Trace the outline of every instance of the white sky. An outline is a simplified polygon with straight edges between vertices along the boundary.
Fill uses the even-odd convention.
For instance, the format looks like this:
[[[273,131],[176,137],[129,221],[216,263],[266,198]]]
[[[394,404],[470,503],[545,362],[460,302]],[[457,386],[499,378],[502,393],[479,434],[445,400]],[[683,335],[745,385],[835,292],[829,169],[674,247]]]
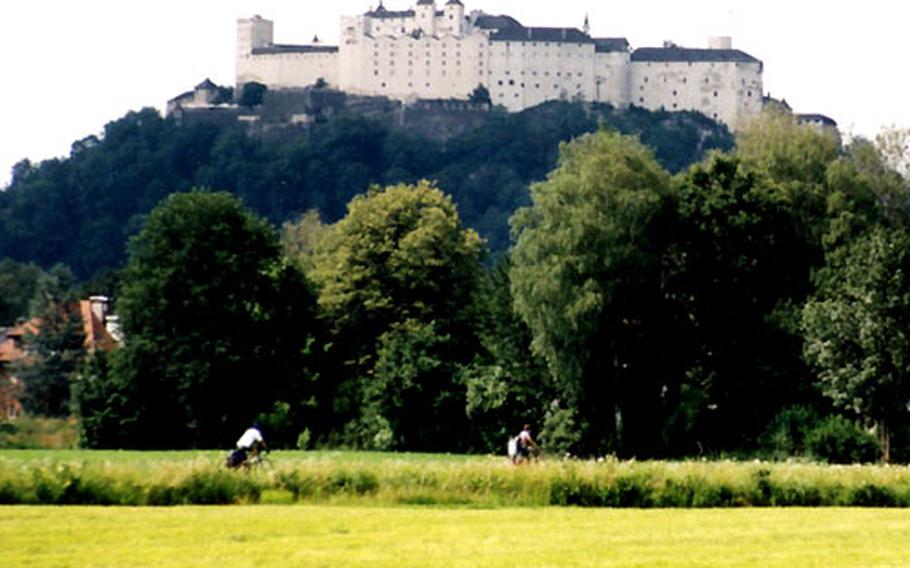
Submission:
[[[8,184],[11,165],[24,158],[36,161],[68,154],[71,142],[102,131],[104,124],[148,105],[162,110],[167,100],[191,88],[208,77],[218,84],[233,85],[236,18],[259,14],[275,22],[275,43],[308,43],[315,33],[326,43],[337,44],[340,15],[361,13],[375,6],[379,0],[160,0],[156,2],[113,0],[4,0],[0,5],[0,78],[0,188]],[[873,137],[884,126],[910,127],[910,48],[905,40],[910,19],[910,3],[899,0],[866,0],[862,2],[808,2],[773,0],[746,3],[733,0],[631,0],[611,2],[600,0],[463,0],[467,10],[480,9],[490,14],[510,14],[526,25],[580,27],[587,13],[595,37],[626,37],[633,47],[659,46],[668,39],[687,47],[706,47],[708,35],[732,35],[734,46],[764,61],[764,90],[777,98],[785,98],[797,112],[825,114],[835,119],[845,132]],[[417,0],[385,0],[386,9],[407,10]]]

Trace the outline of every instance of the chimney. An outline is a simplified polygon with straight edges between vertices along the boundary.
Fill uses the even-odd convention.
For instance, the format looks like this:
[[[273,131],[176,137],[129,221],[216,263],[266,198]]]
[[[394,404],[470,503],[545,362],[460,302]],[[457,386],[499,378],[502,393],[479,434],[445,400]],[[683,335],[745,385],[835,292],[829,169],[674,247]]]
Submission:
[[[98,320],[99,322],[103,324],[108,313],[108,308],[109,298],[105,296],[92,296],[89,298],[92,316]]]
[[[732,38],[729,36],[713,36],[708,38],[708,43],[709,49],[720,50],[728,50],[732,49]]]

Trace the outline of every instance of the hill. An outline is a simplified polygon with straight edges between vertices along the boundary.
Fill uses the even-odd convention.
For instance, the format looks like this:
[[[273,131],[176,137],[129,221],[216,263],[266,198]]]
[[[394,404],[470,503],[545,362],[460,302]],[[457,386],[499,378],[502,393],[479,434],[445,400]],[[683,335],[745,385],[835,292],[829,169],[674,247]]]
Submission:
[[[494,253],[508,248],[508,220],[515,208],[528,204],[529,184],[543,179],[556,163],[560,143],[603,126],[639,135],[665,167],[676,172],[701,159],[711,148],[730,149],[733,140],[726,128],[697,113],[652,112],[635,108],[619,111],[605,105],[553,102],[513,114],[492,110],[474,129],[450,129],[451,136],[433,136],[379,117],[345,111],[326,117],[303,128],[251,129],[231,121],[174,121],[149,108],[130,113],[106,125],[102,136],[75,141],[69,157],[34,164],[24,161],[15,166],[11,185],[0,194],[0,256],[47,266],[63,262],[83,279],[123,264],[127,239],[139,230],[147,213],[165,196],[199,186],[230,191],[275,224],[311,209],[318,209],[324,221],[333,222],[342,217],[349,200],[372,185],[432,179],[456,200],[462,219],[483,234]],[[446,129],[442,122],[459,118],[436,115],[436,128]]]

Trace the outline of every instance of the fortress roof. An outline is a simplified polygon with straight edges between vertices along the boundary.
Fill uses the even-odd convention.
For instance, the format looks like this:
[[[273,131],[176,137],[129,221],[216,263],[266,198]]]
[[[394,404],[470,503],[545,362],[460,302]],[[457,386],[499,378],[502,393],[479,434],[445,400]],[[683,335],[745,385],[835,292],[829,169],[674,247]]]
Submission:
[[[493,30],[522,29],[524,28],[520,22],[510,16],[504,15],[494,16],[486,14],[481,14],[476,18],[475,25],[480,28],[484,29]]]
[[[703,49],[675,47],[651,48],[639,48],[633,51],[631,57],[631,62],[725,62],[762,63],[758,59],[742,51],[733,49]]]
[[[625,38],[594,38],[593,40],[595,44],[595,51],[599,53],[616,52],[628,52],[630,46],[628,40]]]
[[[820,123],[826,126],[834,127],[838,126],[837,122],[833,119],[825,115],[819,114],[799,114],[797,117],[800,122],[803,123],[809,122],[812,123]]]
[[[411,9],[403,11],[391,11],[387,10],[381,5],[375,10],[366,12],[364,15],[374,18],[385,19],[412,18],[415,16],[415,11]]]
[[[532,41],[555,42],[582,43],[593,43],[593,40],[586,34],[576,28],[521,27],[517,28],[499,29],[489,38],[493,41]]]
[[[253,48],[252,55],[282,54],[295,53],[337,53],[340,49],[336,46],[312,45],[283,45],[276,44],[265,47]]]
[[[195,87],[196,90],[217,90],[218,86],[213,83],[209,78],[207,78]]]

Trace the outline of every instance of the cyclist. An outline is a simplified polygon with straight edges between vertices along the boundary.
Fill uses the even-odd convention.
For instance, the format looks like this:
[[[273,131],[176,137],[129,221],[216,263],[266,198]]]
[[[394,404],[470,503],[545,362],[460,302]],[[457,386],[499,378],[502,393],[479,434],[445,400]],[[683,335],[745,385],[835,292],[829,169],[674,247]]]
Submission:
[[[228,459],[228,467],[237,467],[247,464],[248,460],[257,458],[260,452],[264,450],[268,450],[268,446],[262,434],[258,423],[254,423],[252,426],[245,430],[241,437],[237,440],[236,448],[230,455]]]
[[[524,459],[526,461],[530,459],[532,448],[535,454],[539,454],[540,448],[531,435],[530,424],[525,424],[522,430],[516,438],[516,452],[512,462],[516,464]]]

